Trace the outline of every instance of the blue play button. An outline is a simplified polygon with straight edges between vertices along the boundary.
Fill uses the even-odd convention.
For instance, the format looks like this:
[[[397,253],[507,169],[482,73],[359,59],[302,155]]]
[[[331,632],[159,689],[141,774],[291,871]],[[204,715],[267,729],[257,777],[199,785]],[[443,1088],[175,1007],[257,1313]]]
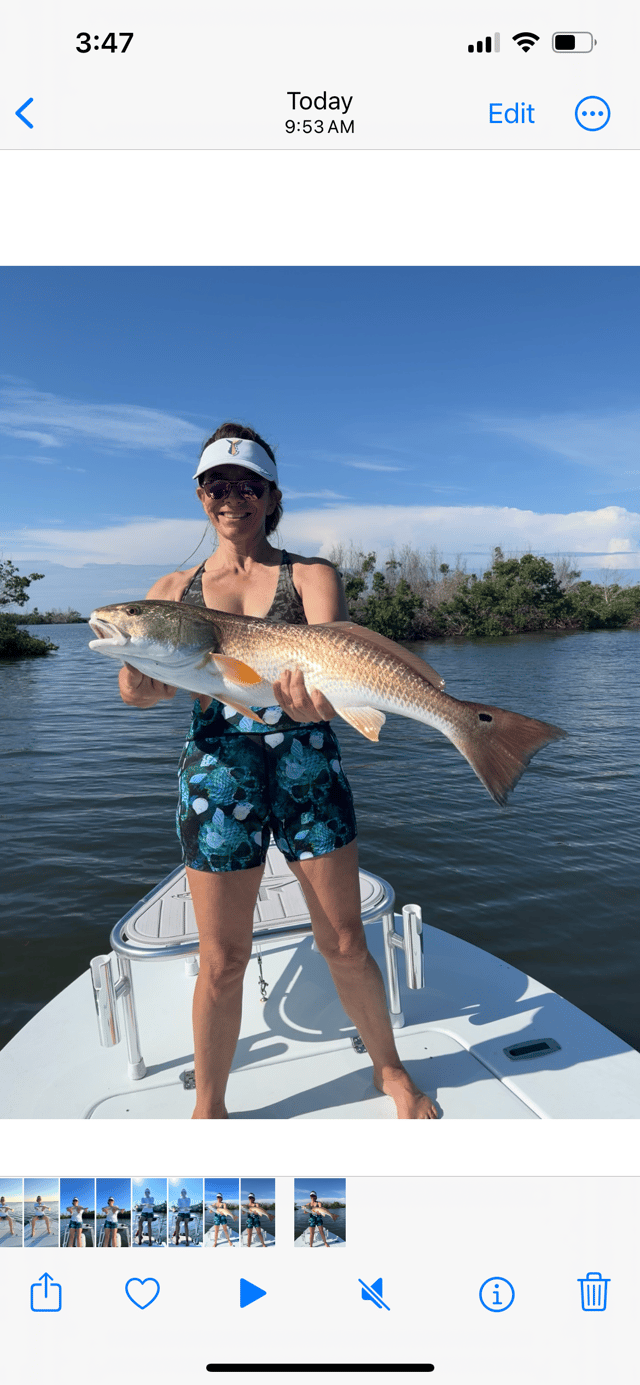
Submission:
[[[245,1279],[241,1277],[240,1282],[240,1307],[243,1308],[251,1304],[266,1295],[266,1291]]]

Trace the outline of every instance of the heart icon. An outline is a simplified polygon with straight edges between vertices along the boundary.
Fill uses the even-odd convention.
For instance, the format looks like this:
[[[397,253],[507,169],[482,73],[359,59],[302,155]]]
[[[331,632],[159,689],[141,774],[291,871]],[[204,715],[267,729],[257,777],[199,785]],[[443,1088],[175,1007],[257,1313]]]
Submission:
[[[132,1278],[125,1283],[125,1291],[131,1302],[141,1309],[147,1308],[157,1297],[160,1291],[159,1282],[154,1278],[149,1277],[144,1280],[137,1278]]]

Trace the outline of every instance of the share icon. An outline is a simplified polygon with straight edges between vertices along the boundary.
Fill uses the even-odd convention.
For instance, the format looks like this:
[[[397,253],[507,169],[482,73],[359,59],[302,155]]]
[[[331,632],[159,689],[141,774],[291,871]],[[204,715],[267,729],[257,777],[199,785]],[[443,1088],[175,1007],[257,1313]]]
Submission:
[[[360,1278],[358,1281],[362,1287],[362,1291],[361,1296],[363,1300],[373,1301],[378,1308],[384,1308],[388,1311],[392,1311],[382,1298],[383,1288],[383,1282],[381,1276],[369,1286],[364,1283]]]

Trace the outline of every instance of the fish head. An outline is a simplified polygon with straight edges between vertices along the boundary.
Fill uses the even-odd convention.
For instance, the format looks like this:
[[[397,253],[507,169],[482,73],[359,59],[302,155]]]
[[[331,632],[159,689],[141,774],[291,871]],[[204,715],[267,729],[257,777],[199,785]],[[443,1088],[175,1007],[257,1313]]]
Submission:
[[[139,667],[148,663],[171,670],[219,649],[221,635],[215,620],[208,613],[175,601],[142,600],[103,606],[93,611],[89,619],[90,626],[96,637],[89,643],[90,648],[122,663],[127,662]]]

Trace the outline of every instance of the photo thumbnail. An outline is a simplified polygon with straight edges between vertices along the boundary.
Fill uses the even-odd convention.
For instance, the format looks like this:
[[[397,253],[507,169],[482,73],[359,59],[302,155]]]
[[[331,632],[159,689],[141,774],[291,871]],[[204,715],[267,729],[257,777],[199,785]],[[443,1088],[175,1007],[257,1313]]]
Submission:
[[[59,1247],[60,1217],[60,1180],[49,1177],[37,1178],[24,1178],[24,1246],[30,1248]]]
[[[13,1248],[17,1246],[22,1246],[23,1234],[24,1206],[23,1183],[22,1178],[0,1177],[0,1249]]]
[[[95,1179],[82,1177],[73,1179],[65,1178],[60,1179],[60,1247],[65,1248],[95,1248]]]
[[[167,1245],[167,1179],[150,1178],[146,1179],[137,1177],[132,1179],[131,1187],[132,1207],[132,1243],[135,1248],[144,1247],[163,1247]]]
[[[131,1244],[131,1182],[129,1178],[116,1177],[111,1179],[101,1178],[96,1179],[96,1231],[98,1248],[129,1248]]]
[[[238,1179],[218,1178],[205,1178],[205,1233],[204,1242],[205,1248],[238,1247],[240,1239],[240,1184]]]
[[[346,1244],[346,1179],[300,1179],[296,1178],[294,1186],[294,1241],[296,1248],[340,1248]]]
[[[168,1243],[170,1247],[203,1247],[203,1179],[169,1177],[168,1182],[168,1198],[169,1220]]]
[[[275,1248],[276,1227],[275,1178],[243,1178],[241,1184],[241,1243],[243,1248]]]

